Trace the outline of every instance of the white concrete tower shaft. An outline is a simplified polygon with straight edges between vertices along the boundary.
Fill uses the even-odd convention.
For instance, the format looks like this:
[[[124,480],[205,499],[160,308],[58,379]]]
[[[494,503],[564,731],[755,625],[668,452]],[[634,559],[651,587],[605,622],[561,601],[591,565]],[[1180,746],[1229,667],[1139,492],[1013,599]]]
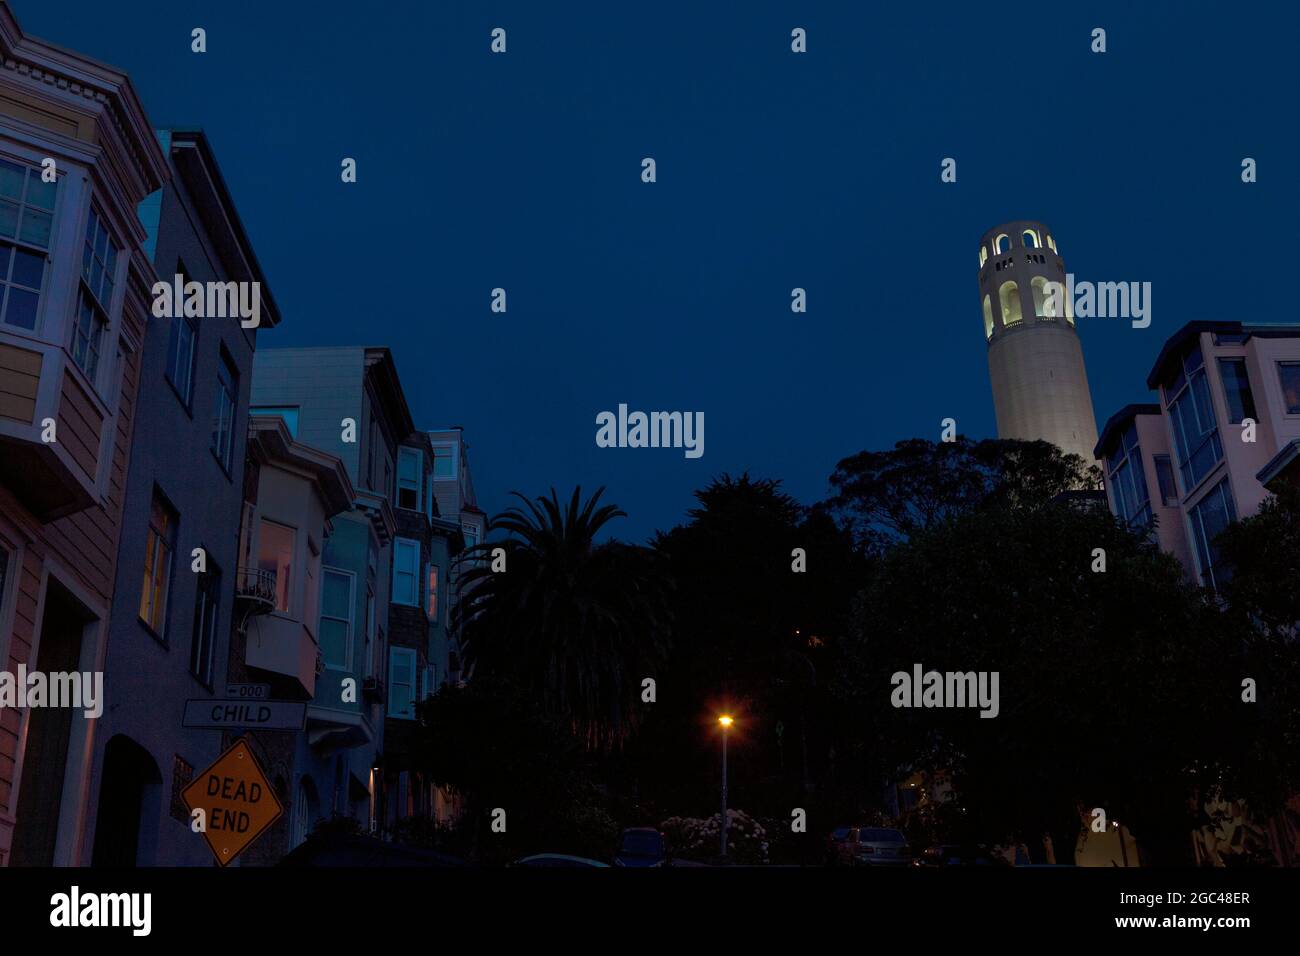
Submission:
[[[1072,308],[1064,289],[1067,273],[1051,232],[1040,222],[1015,220],[990,229],[981,240],[979,286],[999,438],[1048,441],[1091,464],[1097,439],[1096,422]],[[1053,298],[1050,283],[1060,283],[1061,291]]]

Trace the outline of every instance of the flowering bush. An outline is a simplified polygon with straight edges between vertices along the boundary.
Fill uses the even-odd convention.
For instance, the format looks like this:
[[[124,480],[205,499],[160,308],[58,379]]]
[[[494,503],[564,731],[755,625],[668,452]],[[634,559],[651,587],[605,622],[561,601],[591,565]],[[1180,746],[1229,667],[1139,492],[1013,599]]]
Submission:
[[[682,858],[700,860],[716,858],[720,852],[720,834],[721,814],[716,814],[708,818],[672,817],[662,822],[659,828],[664,834],[674,855]],[[767,832],[763,825],[741,810],[729,809],[727,813],[728,842],[727,859],[732,862],[752,864],[767,863],[769,844]]]

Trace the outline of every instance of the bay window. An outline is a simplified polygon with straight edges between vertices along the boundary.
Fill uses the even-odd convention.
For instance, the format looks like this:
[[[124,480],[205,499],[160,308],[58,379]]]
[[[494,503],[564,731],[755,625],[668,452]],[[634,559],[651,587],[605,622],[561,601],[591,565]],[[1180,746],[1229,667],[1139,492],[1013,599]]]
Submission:
[[[82,258],[82,270],[69,347],[73,359],[93,384],[96,380],[104,332],[109,322],[116,279],[118,251],[98,210],[92,207],[88,218]]]
[[[43,290],[58,182],[45,183],[40,169],[0,159],[0,323],[33,332],[37,324],[39,300]]]
[[[1184,493],[1191,493],[1222,458],[1223,450],[1200,349],[1198,345],[1187,354],[1175,379],[1165,390],[1165,394]]]

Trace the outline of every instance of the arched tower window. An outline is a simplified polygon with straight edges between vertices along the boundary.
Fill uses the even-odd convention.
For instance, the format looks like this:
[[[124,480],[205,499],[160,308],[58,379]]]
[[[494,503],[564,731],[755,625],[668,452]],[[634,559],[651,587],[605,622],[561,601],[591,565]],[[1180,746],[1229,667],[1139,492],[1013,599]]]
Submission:
[[[1040,244],[1036,232],[1032,230],[1025,230],[1022,234],[1022,241],[1024,246],[1028,248],[1039,248]]]
[[[994,327],[994,322],[990,296],[986,294],[983,300],[983,312],[986,338],[991,338]]]
[[[1002,322],[1004,327],[1022,321],[1022,314],[1018,286],[1015,281],[1007,281],[1002,284],[999,290],[1000,303],[1002,314]]]
[[[981,245],[979,261],[981,269],[985,264],[988,257],[988,252],[987,247]]]
[[[994,244],[995,254],[1002,254],[1010,249],[1010,241],[1009,236],[1005,234],[1001,234],[996,239]]]
[[[1035,317],[1055,318],[1054,309],[1055,304],[1050,297],[1047,287],[1048,280],[1042,276],[1034,276],[1031,281],[1031,289],[1033,300]]]

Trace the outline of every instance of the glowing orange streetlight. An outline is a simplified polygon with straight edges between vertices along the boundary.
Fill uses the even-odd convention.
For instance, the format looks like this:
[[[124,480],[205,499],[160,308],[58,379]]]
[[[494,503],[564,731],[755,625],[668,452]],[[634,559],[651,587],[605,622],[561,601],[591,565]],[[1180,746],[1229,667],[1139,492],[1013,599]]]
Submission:
[[[722,810],[720,830],[721,856],[725,858],[727,851],[727,806],[728,802],[727,789],[727,744],[728,732],[734,723],[733,717],[727,714],[718,716],[718,722],[722,729]]]

